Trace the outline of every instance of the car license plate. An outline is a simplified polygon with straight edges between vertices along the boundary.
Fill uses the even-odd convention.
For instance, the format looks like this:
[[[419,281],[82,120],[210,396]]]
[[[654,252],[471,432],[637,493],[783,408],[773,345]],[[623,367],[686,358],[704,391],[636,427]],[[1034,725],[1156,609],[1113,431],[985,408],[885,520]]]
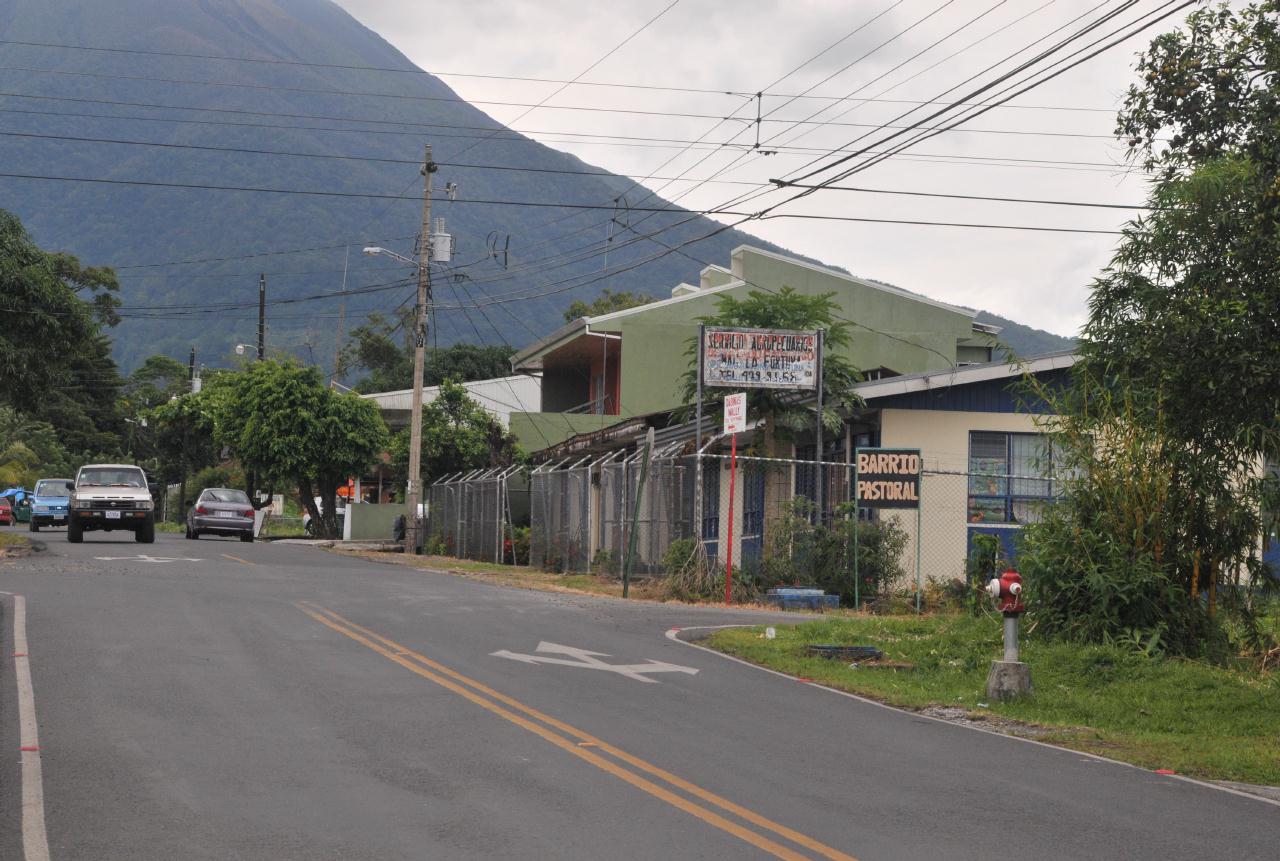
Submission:
[[[104,516],[108,519],[121,519],[121,511],[106,511]]]
[[[217,514],[218,517],[227,518],[232,518],[236,516],[234,512],[230,511],[218,511]]]

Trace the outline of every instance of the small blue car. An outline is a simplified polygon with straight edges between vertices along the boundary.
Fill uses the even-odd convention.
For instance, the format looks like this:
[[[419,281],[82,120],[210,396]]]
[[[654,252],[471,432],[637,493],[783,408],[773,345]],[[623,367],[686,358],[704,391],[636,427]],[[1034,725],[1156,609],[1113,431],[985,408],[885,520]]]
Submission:
[[[29,527],[30,532],[38,532],[41,526],[66,525],[68,521],[69,498],[68,479],[42,478],[36,483]]]

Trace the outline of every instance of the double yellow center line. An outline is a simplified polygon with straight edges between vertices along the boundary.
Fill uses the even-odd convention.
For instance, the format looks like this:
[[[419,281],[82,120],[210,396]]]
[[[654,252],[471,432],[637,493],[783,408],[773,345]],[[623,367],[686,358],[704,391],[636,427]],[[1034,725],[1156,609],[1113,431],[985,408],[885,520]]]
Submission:
[[[743,807],[512,698],[323,607],[310,602],[299,602],[296,606],[312,618],[399,665],[538,736],[570,754],[696,818],[778,858],[802,861],[813,858],[773,838],[780,838],[830,861],[857,861],[853,857]]]

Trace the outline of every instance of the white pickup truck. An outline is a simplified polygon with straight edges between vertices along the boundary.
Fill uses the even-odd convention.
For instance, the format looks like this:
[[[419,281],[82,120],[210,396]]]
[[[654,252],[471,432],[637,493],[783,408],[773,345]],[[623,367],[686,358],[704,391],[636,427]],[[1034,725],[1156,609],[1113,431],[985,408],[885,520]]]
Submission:
[[[81,467],[74,482],[67,482],[70,498],[67,538],[70,543],[81,543],[83,532],[97,530],[132,530],[138,543],[153,543],[155,539],[154,505],[144,471],[138,466],[115,464],[95,464]]]

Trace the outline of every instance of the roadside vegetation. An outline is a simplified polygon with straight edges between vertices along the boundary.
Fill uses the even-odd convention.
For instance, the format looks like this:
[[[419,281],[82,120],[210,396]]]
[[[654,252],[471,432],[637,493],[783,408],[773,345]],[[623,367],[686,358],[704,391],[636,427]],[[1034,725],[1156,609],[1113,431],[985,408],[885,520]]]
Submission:
[[[29,541],[26,537],[6,531],[0,531],[0,550],[7,548],[24,548],[29,545]]]
[[[776,639],[767,639],[762,626],[717,631],[707,643],[714,648],[776,670],[907,709],[953,708],[996,729],[1114,758],[1150,769],[1169,769],[1188,776],[1280,786],[1280,735],[1275,726],[1280,711],[1280,674],[1258,669],[1258,663],[1240,660],[1223,665],[1148,653],[1142,640],[1120,638],[1110,643],[1083,644],[1032,637],[1023,642],[1022,658],[1033,668],[1034,696],[1007,703],[985,701],[985,673],[1001,648],[1000,616],[957,614],[901,617],[875,616],[843,617],[776,627]],[[808,644],[869,645],[883,650],[886,662],[912,665],[914,669],[852,668],[845,662],[806,655]],[[1274,607],[1265,624],[1280,625],[1280,610]]]
[[[557,591],[606,596],[622,598],[622,580],[611,574],[549,572],[527,567],[478,562],[437,555],[409,556],[402,554],[360,550],[350,551],[335,546],[334,552],[386,563],[453,574],[498,585],[546,591]],[[664,600],[666,596],[660,581],[654,579],[633,583],[630,591],[631,597],[642,600]]]
[[[1275,634],[1262,622],[1260,608],[1277,583],[1262,561],[1259,537],[1269,532],[1280,509],[1280,426],[1275,405],[1280,397],[1280,354],[1275,350],[1274,321],[1280,317],[1280,102],[1276,101],[1275,58],[1280,50],[1280,18],[1276,2],[1237,7],[1225,4],[1196,9],[1181,28],[1155,37],[1136,64],[1139,81],[1130,87],[1115,128],[1129,148],[1129,161],[1152,175],[1147,211],[1128,223],[1111,261],[1094,282],[1071,385],[1061,392],[1037,392],[1058,416],[1047,455],[1061,480],[1062,499],[1025,530],[1019,562],[1028,584],[1028,604],[1041,632],[1072,641],[1097,643],[1126,633],[1159,643],[1166,652],[1223,663],[1236,654],[1261,654],[1277,649]]]

